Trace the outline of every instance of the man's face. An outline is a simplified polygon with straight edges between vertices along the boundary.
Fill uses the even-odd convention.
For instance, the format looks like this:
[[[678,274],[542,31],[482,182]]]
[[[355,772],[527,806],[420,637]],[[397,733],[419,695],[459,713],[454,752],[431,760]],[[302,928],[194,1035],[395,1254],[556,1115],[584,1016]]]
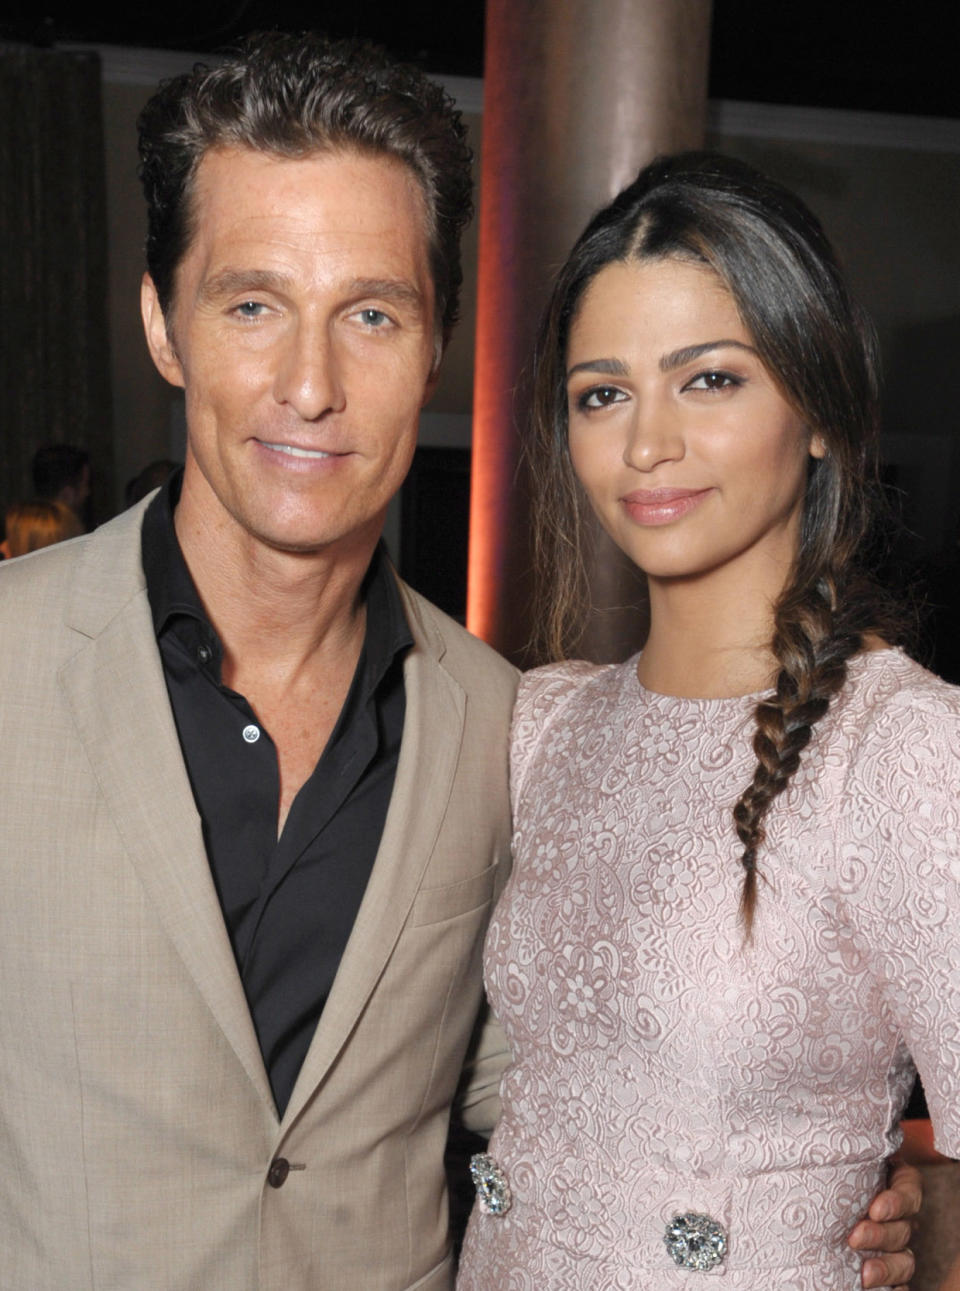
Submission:
[[[419,411],[431,391],[435,354],[434,302],[423,197],[413,174],[395,160],[337,151],[292,160],[247,149],[216,149],[205,155],[198,169],[193,196],[193,238],[177,270],[173,301],[164,320],[149,276],[144,279],[143,312],[150,350],[162,375],[186,390],[188,444],[182,503],[228,539],[301,553],[376,540],[389,498],[399,489],[413,455]]]

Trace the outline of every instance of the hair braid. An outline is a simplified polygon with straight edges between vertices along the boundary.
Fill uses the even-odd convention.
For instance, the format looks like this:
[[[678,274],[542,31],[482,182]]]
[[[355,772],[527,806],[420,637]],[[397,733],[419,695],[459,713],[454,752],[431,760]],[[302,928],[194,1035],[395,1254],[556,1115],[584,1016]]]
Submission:
[[[847,597],[837,598],[835,577],[821,575],[815,580],[791,583],[776,605],[772,646],[779,668],[774,695],[758,703],[756,711],[757,727],[753,745],[758,761],[752,781],[732,809],[737,833],[745,848],[740,858],[745,872],[741,898],[741,914],[749,936],[756,904],[757,853],[765,838],[765,819],[773,800],[785,790],[800,763],[800,755],[810,740],[814,724],[822,718],[847,677],[847,661],[862,648],[862,631],[854,627],[848,605],[842,610]]]

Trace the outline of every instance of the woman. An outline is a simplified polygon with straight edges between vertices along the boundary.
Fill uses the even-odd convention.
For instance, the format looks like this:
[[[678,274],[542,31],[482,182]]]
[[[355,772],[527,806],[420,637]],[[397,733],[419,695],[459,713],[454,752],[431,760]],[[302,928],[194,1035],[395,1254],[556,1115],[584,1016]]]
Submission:
[[[917,1060],[943,1152],[960,1156],[960,699],[891,646],[897,626],[885,598],[855,564],[866,530],[869,450],[877,421],[873,350],[818,224],[797,199],[732,159],[693,154],[656,162],[588,226],[560,275],[537,348],[540,555],[553,574],[545,600],[548,644],[557,656],[575,635],[583,494],[608,534],[648,577],[652,626],[643,653],[619,667],[564,663],[529,674],[521,687],[512,743],[516,865],[487,936],[487,989],[515,1056],[502,1084],[503,1119],[474,1171],[482,1197],[467,1234],[460,1285],[466,1291],[596,1291],[688,1287],[699,1272],[724,1276],[728,1291],[846,1291],[860,1285],[859,1263],[844,1238],[877,1189]]]

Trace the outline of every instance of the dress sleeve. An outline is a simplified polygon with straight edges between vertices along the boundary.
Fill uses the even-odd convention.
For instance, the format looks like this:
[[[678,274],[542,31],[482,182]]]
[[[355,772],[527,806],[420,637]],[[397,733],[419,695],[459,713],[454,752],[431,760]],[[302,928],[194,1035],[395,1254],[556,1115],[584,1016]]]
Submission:
[[[881,981],[884,997],[923,1080],[938,1149],[947,1156],[960,1157],[960,690],[930,678],[920,693],[907,691],[881,706],[869,719],[848,782],[847,808],[838,824],[840,885]]]
[[[600,671],[600,667],[583,661],[568,661],[532,670],[524,674],[520,681],[512,721],[510,748],[510,776],[511,798],[515,813],[525,786],[528,768],[533,754],[543,735],[546,728],[583,682]]]

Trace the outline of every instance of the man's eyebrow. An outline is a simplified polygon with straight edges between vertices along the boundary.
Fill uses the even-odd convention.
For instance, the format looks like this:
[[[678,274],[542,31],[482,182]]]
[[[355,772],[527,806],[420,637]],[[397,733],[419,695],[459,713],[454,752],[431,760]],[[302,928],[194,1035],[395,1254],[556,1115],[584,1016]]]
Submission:
[[[357,299],[367,296],[382,298],[411,308],[418,312],[423,312],[425,305],[423,294],[414,284],[405,279],[378,279],[356,278],[349,284],[347,295]]]
[[[288,276],[272,270],[240,269],[227,268],[202,283],[199,292],[200,298],[206,300],[214,300],[237,293],[261,291],[281,291],[290,286],[290,280]]]
[[[755,348],[737,340],[728,338],[723,338],[700,344],[684,347],[662,356],[659,362],[660,371],[669,372],[684,366],[705,354],[717,349],[731,347],[743,350],[754,355],[758,354]]]
[[[568,380],[575,374],[581,372],[589,372],[604,375],[623,377],[629,375],[629,368],[622,360],[611,358],[596,358],[577,363],[568,370],[566,375]]]

